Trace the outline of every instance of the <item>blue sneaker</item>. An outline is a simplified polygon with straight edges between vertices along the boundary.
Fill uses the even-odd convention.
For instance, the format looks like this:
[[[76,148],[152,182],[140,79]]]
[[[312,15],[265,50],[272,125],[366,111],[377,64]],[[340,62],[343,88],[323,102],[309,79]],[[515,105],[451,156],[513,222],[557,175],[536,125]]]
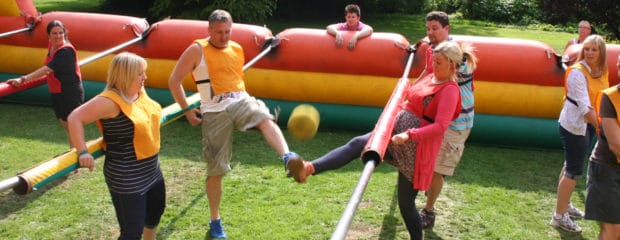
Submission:
[[[213,238],[227,238],[226,234],[223,227],[221,219],[216,219],[218,220],[211,220],[209,224],[210,224],[210,236]]]

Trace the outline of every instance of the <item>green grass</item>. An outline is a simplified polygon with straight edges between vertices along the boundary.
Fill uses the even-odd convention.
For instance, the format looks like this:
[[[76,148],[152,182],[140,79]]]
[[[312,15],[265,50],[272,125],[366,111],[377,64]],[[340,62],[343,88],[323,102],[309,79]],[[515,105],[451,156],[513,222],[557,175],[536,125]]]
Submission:
[[[560,150],[528,150],[490,147],[469,143],[454,177],[448,179],[436,206],[438,213],[435,228],[424,232],[426,239],[596,239],[598,228],[593,221],[579,220],[578,224],[584,228],[583,234],[570,234],[553,228],[547,225],[555,204],[555,191],[563,157]],[[300,185],[284,177],[283,168],[276,155],[256,131],[235,134],[233,170],[225,179],[225,193],[221,211],[230,239],[329,239],[357,182],[363,167],[360,161],[356,161],[341,169],[310,177],[307,184]],[[95,171],[81,170],[26,195],[17,195],[11,191],[0,192],[0,239],[115,239],[118,235],[117,223],[102,172],[103,159],[99,158]],[[205,239],[208,228],[208,209],[204,191],[206,165],[200,158],[200,130],[180,120],[162,128],[161,162],[167,186],[167,207],[159,229],[159,239]],[[0,180],[12,177],[18,172],[65,151],[67,146],[63,130],[54,118],[50,107],[0,103]],[[398,211],[395,186],[397,175],[395,169],[387,164],[381,164],[375,170],[349,231],[347,239],[407,239],[408,235]],[[548,43],[557,50],[573,35],[568,33],[525,30],[515,27],[502,27],[471,21],[453,19],[452,34],[459,34],[536,39]],[[344,143],[361,132],[321,131],[311,142],[290,141],[291,148],[310,160]],[[378,31],[402,33],[413,43],[424,35],[423,16],[394,16],[366,20]],[[39,11],[76,9],[85,1],[64,1],[61,9],[57,7],[59,1],[35,0]],[[311,22],[270,22],[266,25],[275,33],[290,27],[323,28],[327,23]],[[573,202],[582,209],[584,203],[585,185],[582,179],[573,195]],[[89,140],[98,135],[94,126],[88,126]],[[422,206],[425,197],[420,193],[416,202]],[[46,10],[41,7],[50,4]]]
[[[426,239],[595,239],[597,228],[593,222],[582,220],[577,222],[585,229],[582,235],[568,234],[549,227],[547,223],[555,203],[555,190],[558,172],[562,163],[562,155],[560,150],[527,150],[498,148],[469,144],[455,176],[447,179],[447,183],[437,205],[438,213],[436,227],[426,233]],[[341,169],[310,177],[307,184],[296,184],[289,178],[284,178],[283,168],[276,155],[257,132],[235,133],[233,170],[225,179],[225,191],[222,212],[230,239],[326,239],[330,237],[346,205],[363,167],[359,160]],[[99,158],[94,173],[83,169],[27,195],[17,195],[11,191],[0,193],[0,239],[109,239],[117,236],[117,224],[102,173],[103,159]],[[205,163],[200,160],[200,130],[191,127],[184,121],[178,121],[163,127],[161,160],[167,186],[167,208],[159,228],[159,239],[204,239],[208,226],[208,208],[204,193]],[[52,118],[53,112],[47,107],[27,106],[2,103],[0,107],[0,161],[2,179],[12,177],[15,173],[65,150],[66,146],[61,128]],[[396,170],[387,164],[380,164],[374,173],[349,231],[349,239],[406,239],[407,233],[397,208],[395,192]],[[331,132],[322,131],[310,142],[291,141],[291,148],[312,159],[347,141],[359,132]],[[585,192],[581,181],[573,197],[575,204],[583,208]],[[419,207],[423,204],[424,197],[421,193],[418,198]]]
[[[87,12],[99,12],[99,7],[106,1],[102,0],[86,0],[88,1],[80,0],[33,0],[36,7],[39,12],[44,13],[52,11],[64,11]]]

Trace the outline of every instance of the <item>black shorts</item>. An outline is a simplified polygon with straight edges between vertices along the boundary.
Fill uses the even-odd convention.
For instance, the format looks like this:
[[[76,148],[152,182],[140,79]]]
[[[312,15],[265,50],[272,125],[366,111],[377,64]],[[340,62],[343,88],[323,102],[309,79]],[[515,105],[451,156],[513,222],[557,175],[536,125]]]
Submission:
[[[620,224],[620,172],[610,166],[591,161],[590,160],[588,170],[587,191],[585,207],[585,218],[591,220],[615,224]]]
[[[56,118],[66,121],[68,116],[73,110],[79,106],[84,103],[84,89],[80,86],[74,88],[70,90],[63,89],[62,93],[51,94],[52,105],[55,113]]]

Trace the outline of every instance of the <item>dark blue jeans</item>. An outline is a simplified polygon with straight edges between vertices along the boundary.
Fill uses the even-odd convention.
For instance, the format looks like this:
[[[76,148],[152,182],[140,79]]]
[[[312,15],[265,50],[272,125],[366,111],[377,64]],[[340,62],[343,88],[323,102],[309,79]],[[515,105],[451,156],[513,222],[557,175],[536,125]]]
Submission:
[[[565,167],[564,176],[574,179],[580,178],[583,174],[585,164],[596,139],[596,130],[592,125],[588,124],[585,136],[575,135],[571,133],[560,125],[559,128],[560,138],[563,145],[565,162]]]
[[[165,208],[165,204],[166,194],[164,180],[162,179],[154,184],[150,190],[143,194],[118,194],[110,192],[112,200],[116,213],[117,218],[120,228],[120,233],[119,240],[140,240],[142,236],[143,228],[155,228],[159,223]]]

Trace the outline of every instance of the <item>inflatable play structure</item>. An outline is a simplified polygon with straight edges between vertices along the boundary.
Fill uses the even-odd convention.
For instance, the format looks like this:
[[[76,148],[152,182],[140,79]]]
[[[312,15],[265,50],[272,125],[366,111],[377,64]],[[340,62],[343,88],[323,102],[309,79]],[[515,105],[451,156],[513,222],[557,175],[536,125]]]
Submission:
[[[246,68],[245,74],[246,86],[249,93],[265,101],[269,107],[282,109],[277,123],[284,127],[293,108],[302,103],[313,104],[320,113],[320,129],[372,131],[402,77],[414,80],[424,68],[424,54],[428,44],[423,41],[412,43],[398,33],[377,32],[358,42],[354,50],[336,47],[333,39],[324,29],[290,28],[274,35],[267,27],[234,23],[232,39],[241,44],[245,51]],[[145,57],[149,64],[146,84],[148,93],[163,106],[173,105],[174,101],[167,87],[167,81],[180,55],[193,40],[208,37],[208,21],[169,19],[149,24],[145,19],[118,15],[72,12],[60,12],[38,13],[31,0],[13,0],[0,6],[0,59],[6,59],[0,63],[0,102],[49,105],[49,95],[43,79],[16,88],[2,81],[28,73],[41,66],[47,50],[46,25],[53,20],[62,20],[69,32],[68,37],[78,51],[87,100],[103,90],[108,65],[114,55],[122,51],[130,51]],[[560,148],[557,120],[564,96],[563,82],[564,70],[559,57],[551,47],[542,42],[517,39],[452,35],[455,41],[472,43],[480,62],[474,74],[475,86],[475,126],[468,141],[472,142],[517,147]],[[620,52],[620,46],[608,45],[608,64],[610,69],[615,69],[615,60]],[[183,84],[189,95],[197,90],[193,82],[188,75]],[[617,71],[610,71],[610,84],[618,84]],[[345,42],[353,33],[344,35]]]

